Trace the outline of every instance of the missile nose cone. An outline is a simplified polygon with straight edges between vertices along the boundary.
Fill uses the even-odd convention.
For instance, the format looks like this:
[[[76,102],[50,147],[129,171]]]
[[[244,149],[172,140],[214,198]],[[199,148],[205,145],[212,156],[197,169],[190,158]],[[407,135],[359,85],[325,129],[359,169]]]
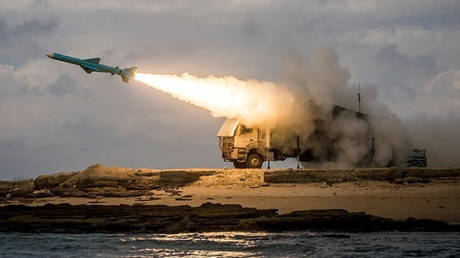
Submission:
[[[49,53],[45,55],[49,57],[49,58],[53,58],[54,57],[54,53]]]

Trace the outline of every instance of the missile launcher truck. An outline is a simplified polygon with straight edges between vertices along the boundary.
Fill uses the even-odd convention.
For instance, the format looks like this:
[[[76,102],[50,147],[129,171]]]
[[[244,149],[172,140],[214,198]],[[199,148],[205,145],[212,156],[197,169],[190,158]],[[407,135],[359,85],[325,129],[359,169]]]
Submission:
[[[354,119],[367,125],[367,132],[364,141],[368,142],[368,152],[362,158],[357,166],[369,166],[373,163],[374,149],[374,142],[370,128],[367,119],[367,115],[363,113],[353,111],[339,106],[334,106],[329,115],[332,119],[319,119],[315,120],[315,131],[306,138],[301,135],[288,134],[281,137],[283,131],[290,131],[282,128],[258,127],[250,127],[245,125],[239,121],[234,119],[227,119],[222,125],[217,134],[219,141],[219,145],[224,161],[229,162],[233,162],[234,168],[261,168],[264,161],[281,161],[287,158],[295,158],[300,162],[311,162],[316,163],[328,161],[335,161],[337,156],[332,147],[339,140],[340,134],[333,137],[324,133],[324,129],[328,122],[341,118]]]

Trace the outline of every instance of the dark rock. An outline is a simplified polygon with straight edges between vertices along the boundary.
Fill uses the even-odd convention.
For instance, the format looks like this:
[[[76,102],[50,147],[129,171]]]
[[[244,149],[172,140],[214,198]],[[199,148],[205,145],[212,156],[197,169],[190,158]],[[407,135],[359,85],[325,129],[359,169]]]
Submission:
[[[264,171],[264,181],[267,183],[301,183],[324,182],[331,184],[350,181],[365,180],[371,180],[388,181],[392,182],[398,179],[415,177],[423,179],[447,177],[452,177],[456,178],[460,177],[460,168],[425,168],[415,167],[411,168],[395,167],[390,168],[368,168],[346,169],[307,169]]]
[[[79,189],[93,188],[100,187],[117,187],[119,186],[128,184],[128,179],[122,178],[112,177],[114,178],[102,178],[104,179],[97,178],[87,177],[79,180],[76,185]]]
[[[74,187],[69,187],[71,188],[56,188],[50,189],[50,192],[54,195],[62,197],[79,197],[92,198],[96,198],[96,195],[93,193],[88,193],[83,191],[79,189]]]
[[[177,197],[179,198],[175,198],[175,200],[180,201],[191,201],[192,199],[193,198],[189,198]]]
[[[172,185],[183,186],[192,183],[196,181],[200,178],[200,174],[191,172],[179,171],[169,171],[165,172],[160,172],[159,183],[162,185]]]
[[[320,235],[320,237],[325,238],[351,238],[351,236],[350,235],[342,234],[324,234]]]
[[[146,195],[150,194],[150,192],[145,190],[139,190],[131,191],[121,190],[119,191],[100,191],[92,192],[93,194],[97,196],[108,197],[137,197]]]
[[[77,205],[73,206],[68,204],[47,205],[35,207],[30,207],[21,205],[0,207],[0,231],[7,232],[11,231],[28,232],[80,233],[101,232],[105,233],[126,232],[156,232],[169,233],[203,231],[223,231],[239,229],[240,220],[264,216],[272,216],[276,214],[276,210],[259,210],[252,208],[244,208],[239,205],[207,204],[193,208],[189,206],[176,206],[154,205],[150,206],[138,205],[131,206],[125,205],[114,206],[94,205]]]
[[[398,178],[393,181],[393,183],[399,184],[403,184],[408,185],[406,184],[421,183],[430,183],[430,180],[428,178],[412,177],[406,177],[404,178]]]
[[[50,190],[46,189],[42,189],[40,190],[36,190],[31,193],[26,194],[25,197],[30,198],[45,198],[54,196],[51,192]]]
[[[351,213],[344,210],[320,210],[298,211],[278,216],[276,209],[260,210],[253,208],[245,208],[240,205],[228,205],[205,203],[198,207],[191,207],[187,205],[177,206],[155,205],[119,205],[115,206],[107,205],[87,205],[51,204],[33,207],[21,205],[13,205],[0,207],[0,232],[22,232],[83,233],[99,232],[104,233],[169,233],[192,232],[233,231],[278,231],[301,230],[347,232],[366,232],[388,230],[417,231],[460,231],[460,227],[451,225],[444,222],[424,219],[420,220],[410,218],[405,221],[400,221],[369,215],[362,212],[356,213]],[[346,235],[329,234],[322,237],[346,237]]]
[[[14,189],[16,187],[14,183],[15,182],[4,181],[0,181],[0,197],[5,197],[9,194],[10,190]]]
[[[105,203],[105,201],[101,199],[97,199],[93,201],[92,201],[87,202],[91,204],[100,203]]]
[[[31,194],[34,190],[34,181],[35,180],[32,179],[28,180],[24,180],[8,182],[9,181],[0,181],[0,197],[3,197],[10,196],[7,198],[11,198],[24,197],[28,194]]]
[[[406,224],[405,227],[407,227],[417,231],[445,231],[449,229],[449,224],[443,221],[439,221],[430,219],[416,219],[412,217],[410,217],[406,220]]]

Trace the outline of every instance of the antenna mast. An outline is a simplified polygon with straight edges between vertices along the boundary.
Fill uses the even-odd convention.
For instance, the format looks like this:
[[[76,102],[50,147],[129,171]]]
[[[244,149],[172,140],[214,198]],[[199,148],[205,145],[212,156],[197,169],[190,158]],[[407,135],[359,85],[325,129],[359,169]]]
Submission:
[[[358,100],[358,105],[359,107],[358,112],[361,113],[361,100],[360,87],[360,83],[358,83],[358,88],[357,92]]]
[[[360,84],[359,82],[357,87],[354,83],[354,85],[352,85],[352,88],[356,93],[358,97],[358,113],[361,113],[361,97],[360,88]]]

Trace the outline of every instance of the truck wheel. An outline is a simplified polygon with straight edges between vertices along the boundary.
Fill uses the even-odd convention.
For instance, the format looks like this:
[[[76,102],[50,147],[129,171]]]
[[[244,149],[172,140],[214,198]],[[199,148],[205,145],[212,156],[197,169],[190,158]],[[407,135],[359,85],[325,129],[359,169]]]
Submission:
[[[241,169],[247,168],[246,167],[246,163],[243,162],[243,163],[235,161],[233,161],[234,168]]]
[[[263,160],[261,156],[255,153],[248,155],[248,157],[246,163],[246,167],[249,168],[261,168],[263,163]]]

